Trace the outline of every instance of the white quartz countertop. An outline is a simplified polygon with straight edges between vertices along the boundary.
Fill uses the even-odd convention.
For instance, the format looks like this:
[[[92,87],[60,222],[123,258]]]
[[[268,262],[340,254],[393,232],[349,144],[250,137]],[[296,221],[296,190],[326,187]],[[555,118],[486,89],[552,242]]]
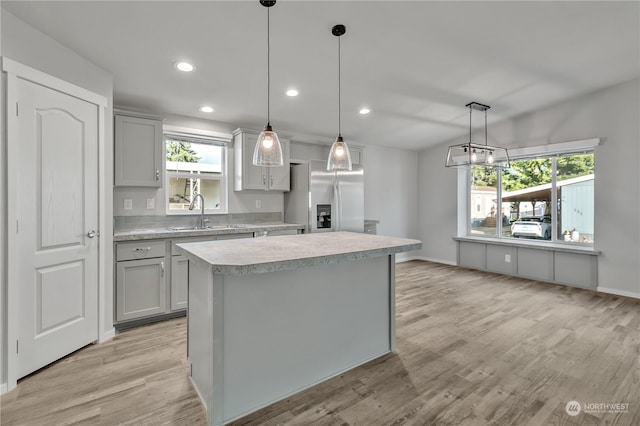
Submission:
[[[268,231],[302,229],[306,226],[300,224],[278,223],[264,223],[262,224],[243,224],[213,225],[205,228],[197,229],[188,226],[184,227],[173,227],[142,229],[136,229],[114,232],[114,241],[131,241],[152,239],[167,238],[194,237],[192,236],[222,235]]]
[[[245,275],[300,268],[318,265],[350,261],[393,254],[420,249],[423,244],[418,240],[348,232],[328,232],[238,240],[212,241],[177,244],[179,251],[193,261],[210,268],[214,274],[237,275]]]

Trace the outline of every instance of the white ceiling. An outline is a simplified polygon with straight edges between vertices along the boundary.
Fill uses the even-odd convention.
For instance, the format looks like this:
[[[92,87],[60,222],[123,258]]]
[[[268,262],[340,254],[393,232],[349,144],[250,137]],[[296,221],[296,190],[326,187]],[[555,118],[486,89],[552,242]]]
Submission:
[[[302,139],[308,134],[324,141],[337,135],[337,40],[329,30],[339,22],[348,28],[342,39],[342,132],[347,142],[362,145],[372,144],[418,150],[468,133],[468,102],[475,101],[490,105],[489,123],[538,109],[559,101],[635,78],[640,74],[639,2],[590,1],[472,2],[448,1],[280,1],[271,10],[271,122],[275,130]],[[157,113],[200,117],[244,127],[261,128],[266,124],[266,10],[256,1],[70,1],[3,1],[2,7],[114,75],[114,104]],[[179,74],[173,67],[174,61],[184,59],[192,61],[198,69],[189,75]],[[284,91],[293,86],[301,92],[297,98],[286,97]],[[200,113],[198,108],[206,103],[216,108],[213,114]],[[372,109],[367,117],[357,114],[362,105]]]

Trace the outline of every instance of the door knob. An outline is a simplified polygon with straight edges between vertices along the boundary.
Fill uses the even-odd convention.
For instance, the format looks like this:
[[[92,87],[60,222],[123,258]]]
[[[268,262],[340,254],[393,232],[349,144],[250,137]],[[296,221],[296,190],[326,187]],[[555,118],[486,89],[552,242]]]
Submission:
[[[87,237],[91,238],[98,237],[99,237],[99,232],[95,231],[96,230],[92,230],[87,233]]]

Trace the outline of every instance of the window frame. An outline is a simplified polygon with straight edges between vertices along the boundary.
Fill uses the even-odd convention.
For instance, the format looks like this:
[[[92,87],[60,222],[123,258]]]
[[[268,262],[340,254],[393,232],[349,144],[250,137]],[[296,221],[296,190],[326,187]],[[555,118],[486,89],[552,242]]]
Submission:
[[[195,178],[203,180],[220,181],[220,208],[205,208],[204,213],[208,215],[223,214],[228,214],[229,173],[228,164],[229,164],[228,157],[229,145],[232,140],[232,135],[224,133],[188,128],[172,126],[163,126],[163,167],[165,174],[165,184],[164,191],[165,213],[168,215],[197,215],[201,214],[200,209],[188,210],[170,210],[169,194],[170,178]],[[222,147],[221,168],[221,174],[217,175],[213,174],[209,176],[195,173],[171,171],[167,169],[167,164],[166,153],[168,137],[181,140],[189,141],[196,143],[218,146]]]
[[[503,236],[503,225],[502,220],[496,220],[496,228],[495,235],[480,235],[472,233],[472,215],[471,208],[473,204],[472,195],[472,177],[471,168],[466,168],[464,173],[459,174],[459,178],[463,177],[466,182],[466,200],[463,204],[466,212],[463,216],[466,218],[462,234],[467,237],[491,240],[498,240],[502,243],[522,244],[523,242],[550,246],[559,244],[589,248],[593,248],[594,243],[584,243],[568,241],[559,238],[557,229],[558,225],[557,208],[558,203],[557,184],[557,159],[562,156],[590,153],[594,155],[595,163],[596,148],[600,142],[599,138],[589,139],[531,147],[510,149],[510,157],[512,161],[540,159],[545,158],[550,159],[552,164],[551,177],[551,198],[550,202],[552,207],[551,222],[551,240],[544,240],[528,239],[524,240]],[[503,190],[501,169],[498,169],[496,181],[496,203],[498,212],[502,211]],[[595,198],[594,200],[594,216],[595,214]],[[595,178],[595,165],[594,167],[594,180]]]

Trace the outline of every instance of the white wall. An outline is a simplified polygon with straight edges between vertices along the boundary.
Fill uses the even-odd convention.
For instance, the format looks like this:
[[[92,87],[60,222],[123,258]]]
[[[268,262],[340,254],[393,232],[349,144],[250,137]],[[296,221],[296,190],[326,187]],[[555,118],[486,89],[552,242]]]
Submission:
[[[600,137],[602,142],[595,152],[596,169],[595,188],[595,248],[602,252],[598,258],[599,290],[640,297],[640,221],[639,217],[640,201],[639,145],[640,141],[640,80],[632,81],[588,94],[544,109],[493,125],[489,127],[490,143],[513,148]],[[423,242],[422,256],[452,262],[456,260],[455,245],[451,238],[456,235],[456,196],[457,174],[454,169],[446,169],[443,164],[448,144],[464,142],[461,138],[421,152],[419,160],[420,196],[419,210],[420,224],[420,235]]]
[[[79,56],[74,52],[25,23],[3,9],[1,19],[1,51],[4,56],[28,66],[99,94],[107,98],[108,104],[105,114],[105,150],[99,153],[101,163],[104,167],[107,183],[113,182],[112,103],[113,80],[111,75]],[[105,314],[102,334],[109,334],[113,329],[112,321],[113,303],[113,275],[112,222],[111,218],[112,204],[111,185],[107,185],[107,192],[101,196],[101,214],[107,214],[106,227],[100,230],[103,241],[107,249],[104,254],[107,267],[103,272],[106,283],[106,299],[102,301],[102,309]],[[5,295],[7,284],[6,275],[6,238],[3,230],[1,266],[2,291]],[[6,360],[6,327],[2,327],[2,358]],[[6,298],[3,297],[2,320],[6,325]],[[6,152],[6,134],[3,129],[2,138],[2,153]],[[3,177],[2,205],[6,207],[7,201]],[[2,365],[2,382],[6,382],[6,365]],[[1,169],[6,172],[6,158],[3,154]],[[2,226],[6,230],[6,215],[3,211]],[[2,98],[3,105],[6,100]]]
[[[418,156],[416,152],[375,146],[367,146],[363,153],[363,164],[365,175],[365,219],[379,220],[380,222],[377,227],[378,234],[398,237],[413,238],[418,238]],[[402,253],[396,256],[400,259],[414,256],[417,253]]]

